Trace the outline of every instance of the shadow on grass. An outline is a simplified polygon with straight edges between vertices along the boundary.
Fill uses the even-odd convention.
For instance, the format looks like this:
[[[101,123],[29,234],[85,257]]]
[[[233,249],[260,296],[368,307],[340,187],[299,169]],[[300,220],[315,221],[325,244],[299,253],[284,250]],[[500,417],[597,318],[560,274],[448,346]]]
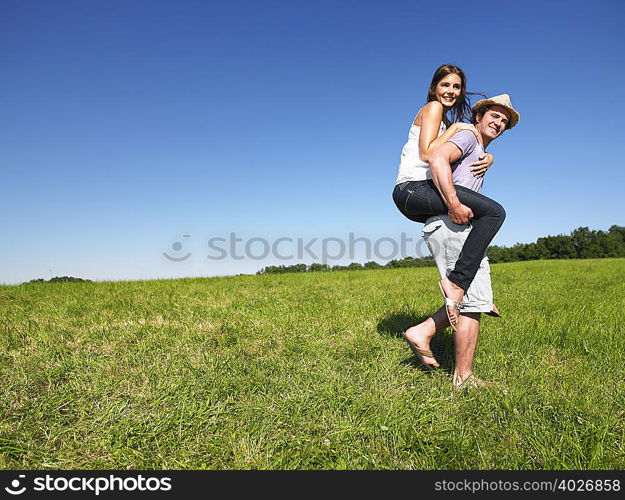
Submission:
[[[391,314],[383,318],[378,322],[377,331],[380,335],[387,335],[400,339],[405,346],[407,351],[413,355],[402,361],[402,364],[410,364],[421,369],[423,371],[429,372],[423,365],[417,357],[413,354],[403,338],[402,334],[407,328],[425,321],[430,315],[423,315],[421,316],[403,311]],[[450,328],[436,334],[431,341],[430,348],[440,365],[440,369],[448,372],[452,372],[454,359],[454,343]]]

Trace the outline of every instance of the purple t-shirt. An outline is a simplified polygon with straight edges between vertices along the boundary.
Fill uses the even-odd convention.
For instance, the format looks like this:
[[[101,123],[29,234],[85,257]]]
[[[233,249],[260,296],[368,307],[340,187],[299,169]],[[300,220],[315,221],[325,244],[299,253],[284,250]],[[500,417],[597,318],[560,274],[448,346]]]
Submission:
[[[462,153],[462,155],[459,160],[451,165],[453,176],[453,184],[460,185],[480,193],[482,186],[484,177],[476,177],[470,169],[472,168],[471,163],[478,161],[480,156],[484,155],[484,150],[482,145],[477,139],[473,132],[466,130],[461,130],[455,134],[452,138],[447,141],[452,143],[458,147]]]

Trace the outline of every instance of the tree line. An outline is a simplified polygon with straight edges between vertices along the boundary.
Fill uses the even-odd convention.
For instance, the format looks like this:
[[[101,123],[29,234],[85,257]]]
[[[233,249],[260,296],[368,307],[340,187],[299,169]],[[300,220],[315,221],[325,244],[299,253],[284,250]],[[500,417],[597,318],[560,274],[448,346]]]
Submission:
[[[569,235],[548,236],[540,238],[534,243],[524,244],[518,243],[511,247],[490,246],[487,252],[491,263],[547,259],[573,259],[596,258],[612,258],[625,257],[625,227],[612,225],[607,232],[600,230],[590,230],[586,227],[577,228]]]
[[[612,225],[607,232],[600,230],[591,230],[587,227],[576,228],[570,235],[563,235],[540,237],[535,243],[518,243],[510,247],[500,246],[490,246],[487,251],[491,263],[510,262],[546,259],[616,258],[625,257],[625,226]],[[326,272],[348,270],[360,270],[385,268],[390,269],[413,267],[421,267],[436,266],[433,258],[429,256],[420,258],[410,257],[390,261],[383,265],[371,260],[363,264],[353,262],[348,265],[331,265],[315,263],[308,265],[304,264],[268,266],[260,270],[255,274],[272,274],[302,272]]]
[[[91,280],[81,278],[77,277],[65,276],[58,277],[54,276],[48,280],[41,278],[31,280],[26,283],[61,283],[82,282],[91,282]]]

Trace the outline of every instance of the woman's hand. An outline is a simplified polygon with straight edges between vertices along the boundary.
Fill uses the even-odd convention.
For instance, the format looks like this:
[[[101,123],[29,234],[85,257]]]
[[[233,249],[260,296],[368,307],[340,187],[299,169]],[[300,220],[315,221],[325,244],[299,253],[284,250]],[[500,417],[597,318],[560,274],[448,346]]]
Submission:
[[[468,130],[472,132],[481,143],[481,139],[479,134],[476,128],[473,124],[470,124],[462,122],[456,122],[450,127],[454,128],[454,134],[462,130]]]
[[[475,162],[471,164],[473,168],[470,169],[475,177],[483,177],[494,161],[494,157],[489,153],[486,153],[480,157],[479,161]]]

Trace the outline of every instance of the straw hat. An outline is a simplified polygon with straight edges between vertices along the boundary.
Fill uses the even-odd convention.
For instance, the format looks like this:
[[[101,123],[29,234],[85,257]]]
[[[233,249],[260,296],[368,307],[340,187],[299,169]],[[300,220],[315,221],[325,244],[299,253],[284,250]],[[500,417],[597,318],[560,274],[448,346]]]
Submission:
[[[471,110],[474,115],[480,112],[486,107],[496,105],[506,108],[510,113],[510,119],[507,128],[510,129],[514,127],[520,120],[520,114],[513,108],[508,94],[503,94],[487,99],[483,99],[476,102],[473,106]]]

